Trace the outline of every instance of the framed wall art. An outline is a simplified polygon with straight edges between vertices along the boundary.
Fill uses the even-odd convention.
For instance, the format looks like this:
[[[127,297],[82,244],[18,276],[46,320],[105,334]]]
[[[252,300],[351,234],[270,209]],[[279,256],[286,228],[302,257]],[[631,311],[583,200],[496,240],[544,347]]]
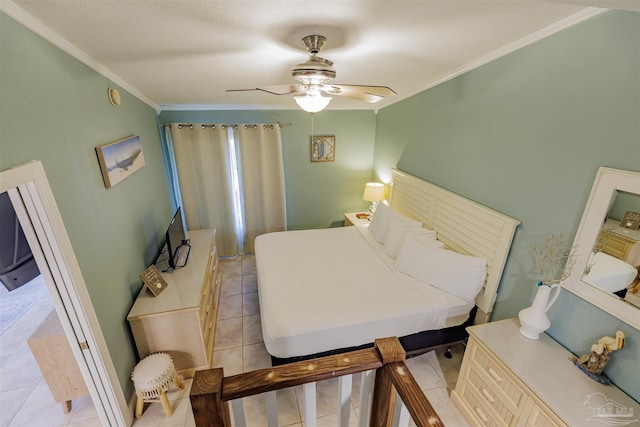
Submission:
[[[127,138],[97,147],[96,150],[105,186],[109,189],[125,179],[145,165],[144,157],[139,136],[132,136]]]
[[[328,162],[335,160],[336,136],[323,136],[311,135],[311,162]]]

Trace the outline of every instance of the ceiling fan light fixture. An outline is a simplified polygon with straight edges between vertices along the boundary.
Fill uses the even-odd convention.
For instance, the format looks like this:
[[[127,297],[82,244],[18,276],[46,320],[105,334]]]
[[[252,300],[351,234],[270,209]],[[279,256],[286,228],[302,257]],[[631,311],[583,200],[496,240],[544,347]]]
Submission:
[[[336,71],[331,60],[317,56],[323,46],[326,39],[321,35],[310,35],[303,38],[303,43],[310,55],[306,61],[293,66],[291,73],[292,77],[300,83],[296,84],[258,87],[249,89],[240,89],[226,90],[229,92],[257,90],[276,95],[300,95],[294,98],[299,107],[312,114],[323,110],[328,104],[332,98],[330,96],[339,96],[372,103],[379,102],[386,96],[396,95],[395,91],[385,86],[330,84],[336,76]],[[329,97],[322,96],[322,94],[330,95]]]
[[[323,96],[318,94],[319,95],[309,95],[295,96],[293,97],[296,102],[300,108],[307,112],[311,113],[315,113],[321,111],[328,105],[332,98]]]

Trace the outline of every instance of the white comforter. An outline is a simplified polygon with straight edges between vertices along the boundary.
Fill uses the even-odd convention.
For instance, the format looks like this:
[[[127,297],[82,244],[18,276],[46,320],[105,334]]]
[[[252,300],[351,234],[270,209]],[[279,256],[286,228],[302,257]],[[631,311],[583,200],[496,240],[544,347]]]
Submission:
[[[474,305],[396,271],[393,259],[385,255],[367,227],[345,227],[328,229],[279,232],[259,236],[255,243],[259,296],[264,343],[270,355],[282,358],[307,355],[374,342],[376,338],[407,335],[421,331],[444,328],[448,316],[458,315],[467,311]]]

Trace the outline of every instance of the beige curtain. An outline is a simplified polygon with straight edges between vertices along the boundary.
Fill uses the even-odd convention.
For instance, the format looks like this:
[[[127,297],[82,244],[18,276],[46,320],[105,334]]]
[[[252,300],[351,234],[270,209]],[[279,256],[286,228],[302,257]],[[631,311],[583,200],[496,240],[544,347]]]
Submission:
[[[220,256],[234,256],[238,254],[238,245],[231,198],[232,189],[230,172],[229,157],[228,132],[220,125],[213,126],[171,124],[171,133],[184,215],[187,229],[216,228],[217,248]]]
[[[254,254],[254,241],[256,237],[262,234],[275,231],[282,231],[286,229],[285,191],[280,127],[277,125],[262,124],[258,125],[239,125],[235,135],[241,182],[245,229],[244,238],[244,254]]]

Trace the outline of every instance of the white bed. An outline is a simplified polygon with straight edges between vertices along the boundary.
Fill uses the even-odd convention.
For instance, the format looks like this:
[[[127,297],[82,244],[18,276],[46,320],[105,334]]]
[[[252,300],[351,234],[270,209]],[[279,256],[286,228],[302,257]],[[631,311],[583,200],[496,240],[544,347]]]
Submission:
[[[394,171],[390,203],[393,210],[423,223],[425,228],[437,230],[438,238],[450,249],[466,256],[481,258],[486,267],[486,277],[483,270],[478,288],[483,287],[475,299],[446,292],[417,279],[417,275],[400,265],[400,257],[407,260],[407,254],[390,256],[383,243],[369,227],[351,227],[269,233],[258,237],[255,242],[259,297],[264,342],[269,353],[275,358],[284,360],[370,344],[377,338],[388,336],[402,337],[426,331],[436,331],[463,324],[476,304],[481,312],[476,321],[486,321],[492,309],[501,274],[518,221],[475,203],[400,171]]]

